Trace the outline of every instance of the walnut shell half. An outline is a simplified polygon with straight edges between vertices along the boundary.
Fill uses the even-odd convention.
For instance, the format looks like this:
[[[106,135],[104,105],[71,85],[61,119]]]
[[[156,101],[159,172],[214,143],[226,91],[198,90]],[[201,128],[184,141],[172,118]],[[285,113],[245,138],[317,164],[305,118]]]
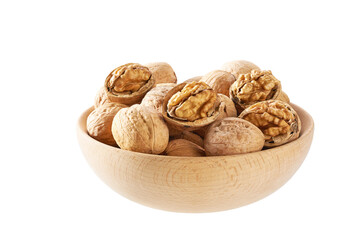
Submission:
[[[128,63],[117,68],[112,71],[108,76],[105,81],[104,86],[108,97],[111,101],[128,105],[139,103],[144,96],[154,85],[155,81],[150,70],[146,67],[136,63]]]
[[[148,68],[152,74],[153,77],[155,81],[155,85],[162,83],[177,83],[177,78],[175,73],[173,69],[168,63],[164,62],[152,62],[154,63],[150,63],[143,65],[147,67],[149,67]]]
[[[301,122],[299,117],[295,110],[288,104],[284,102],[277,100],[269,100],[267,101],[259,102],[247,108],[241,113],[239,117],[248,121],[252,123],[258,127],[264,133],[265,139],[265,147],[273,147],[281,145],[294,140],[298,138],[300,134],[301,128]]]
[[[221,112],[224,111],[224,103],[221,103],[215,91],[210,88],[209,86],[202,82],[192,82],[187,84],[185,83],[179,84],[168,92],[164,99],[162,113],[165,120],[170,126],[178,129],[191,131],[202,127],[208,125],[213,122],[219,117]]]
[[[112,127],[112,133],[116,142],[121,149],[145,153],[160,154],[165,150],[168,144],[169,136],[169,131],[161,115],[155,112],[149,111],[144,107],[138,104],[135,104],[130,107],[121,109],[114,117]]]
[[[111,103],[105,103],[100,106],[94,109],[89,115],[87,119],[87,130],[89,135],[95,139],[103,143],[113,146],[117,146],[115,139],[113,137],[111,130],[112,122],[114,117],[120,109],[127,107],[126,105]]]
[[[256,126],[249,122],[239,118],[229,117],[231,118],[225,118],[212,124],[206,133],[204,141],[204,145],[206,154],[211,156],[216,155],[232,155],[252,152],[259,151],[263,148],[264,144],[264,136],[262,132]]]

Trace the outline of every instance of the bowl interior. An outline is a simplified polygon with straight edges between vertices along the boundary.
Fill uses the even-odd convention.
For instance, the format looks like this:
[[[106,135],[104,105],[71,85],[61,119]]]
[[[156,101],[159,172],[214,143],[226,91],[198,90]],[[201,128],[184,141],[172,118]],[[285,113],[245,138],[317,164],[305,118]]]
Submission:
[[[251,153],[225,156],[190,157],[170,156],[158,155],[133,152],[110,146],[97,141],[89,136],[86,129],[86,119],[93,108],[89,108],[81,116],[78,123],[78,138],[81,149],[87,161],[96,174],[111,188],[126,198],[150,207],[177,212],[209,212],[226,210],[246,205],[265,197],[278,189],[289,180],[301,165],[311,145],[314,128],[313,120],[309,114],[295,104],[291,104],[300,116],[302,128],[299,138],[289,143],[273,148]]]

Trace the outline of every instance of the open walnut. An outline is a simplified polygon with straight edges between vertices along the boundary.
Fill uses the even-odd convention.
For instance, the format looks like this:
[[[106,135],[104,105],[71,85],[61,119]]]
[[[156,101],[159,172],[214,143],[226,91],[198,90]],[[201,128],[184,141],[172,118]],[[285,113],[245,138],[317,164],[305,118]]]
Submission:
[[[121,104],[111,103],[105,103],[93,110],[89,115],[87,119],[87,130],[89,135],[95,139],[103,143],[113,146],[117,146],[116,142],[114,139],[111,131],[112,123],[114,117],[120,109],[127,107],[127,106]]]
[[[129,105],[140,102],[143,97],[153,86],[155,82],[149,69],[146,67],[136,63],[128,63],[117,68],[112,71],[108,76],[105,81],[105,85],[104,86],[108,97],[111,101],[124,104]]]
[[[221,103],[218,98],[216,92],[203,82],[192,82],[187,84],[186,83],[180,84],[175,87],[168,92],[164,99],[162,113],[168,124],[182,130],[188,130],[190,131],[207,125],[215,121],[224,109],[224,103]]]
[[[249,122],[239,118],[229,117],[231,118],[225,118],[210,125],[208,130],[205,135],[204,144],[206,155],[214,156],[223,155],[232,155],[244,153],[259,151],[263,148],[264,144],[264,135],[256,126]]]
[[[231,61],[224,64],[220,69],[228,72],[234,75],[236,79],[240,76],[240,75],[249,73],[253,70],[259,70],[260,72],[260,68],[258,66],[251,62],[243,60],[237,60],[235,61]]]
[[[175,87],[177,85],[174,83],[160,83],[162,84],[158,84],[148,92],[146,94],[142,100],[141,105],[145,106],[147,109],[155,111],[161,114],[162,110],[162,106],[164,98],[168,91]]]
[[[152,62],[154,63],[150,63],[143,65],[147,67],[149,67],[148,68],[152,74],[153,77],[155,81],[155,85],[162,83],[177,83],[177,78],[175,73],[173,69],[168,63],[164,62]]]
[[[248,121],[252,123],[258,127],[264,133],[265,139],[265,147],[271,147],[278,146],[294,140],[298,138],[300,134],[301,128],[301,124],[300,119],[298,115],[294,109],[288,104],[284,102],[277,100],[270,100],[266,101],[260,102],[249,107],[242,112],[239,117]]]
[[[198,157],[205,156],[205,150],[201,147],[194,143],[185,139],[176,139],[170,141],[165,151],[165,154],[169,156],[181,156],[194,157]]]
[[[200,80],[200,81],[204,82],[208,85],[214,90],[218,93],[223,94],[229,97],[229,90],[230,86],[234,83],[236,79],[235,78],[231,73],[221,70],[215,70],[203,76]]]
[[[230,88],[230,96],[233,101],[243,109],[256,103],[262,101],[274,99],[278,99],[282,90],[280,81],[275,78],[270,70],[264,71],[253,70],[251,73],[242,75],[234,82]]]
[[[112,125],[112,133],[116,142],[121,149],[145,153],[159,154],[163,152],[168,144],[169,136],[169,131],[161,115],[153,111],[149,111],[141,105],[135,104],[130,107],[121,109],[114,117]]]

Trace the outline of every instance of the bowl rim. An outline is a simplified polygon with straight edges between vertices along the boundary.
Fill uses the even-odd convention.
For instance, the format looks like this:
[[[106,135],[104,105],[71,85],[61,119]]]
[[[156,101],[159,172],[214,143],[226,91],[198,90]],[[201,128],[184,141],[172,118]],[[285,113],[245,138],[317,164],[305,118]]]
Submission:
[[[294,107],[296,112],[301,112],[300,117],[299,115],[302,125],[302,127],[299,138],[283,145],[272,148],[266,149],[259,151],[248,153],[239,154],[233,155],[209,156],[194,157],[190,157],[192,159],[204,160],[205,159],[209,160],[213,159],[217,159],[220,157],[245,157],[255,155],[261,153],[269,153],[274,151],[278,151],[283,149],[290,148],[299,142],[304,138],[313,132],[314,126],[314,122],[312,116],[302,108],[297,105],[293,103],[289,104]],[[149,158],[155,157],[158,159],[175,159],[184,158],[190,158],[186,156],[172,156],[143,153],[126,150],[111,146],[96,140],[89,135],[86,128],[86,121],[88,116],[94,108],[94,105],[83,112],[78,119],[76,129],[77,127],[77,132],[95,144],[100,145],[113,151],[122,152],[136,155]],[[303,124],[305,117],[307,120],[307,124]],[[305,125],[308,128],[304,129]]]

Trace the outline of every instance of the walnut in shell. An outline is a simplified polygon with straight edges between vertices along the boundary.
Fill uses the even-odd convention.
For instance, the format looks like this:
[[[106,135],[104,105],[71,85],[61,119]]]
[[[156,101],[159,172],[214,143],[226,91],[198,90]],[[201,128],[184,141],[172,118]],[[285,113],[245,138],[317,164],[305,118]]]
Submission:
[[[160,83],[162,84],[158,84],[152,89],[148,92],[146,94],[142,100],[141,105],[142,105],[148,109],[151,110],[155,111],[161,114],[162,110],[162,106],[164,98],[168,91],[175,87],[177,85],[174,83]]]
[[[185,139],[176,139],[170,141],[165,151],[165,154],[169,156],[179,156],[198,157],[205,156],[205,150],[201,147],[194,143]]]
[[[193,77],[188,79],[182,82],[184,83],[199,82],[201,80],[202,76],[195,76],[197,77]]]
[[[232,155],[252,152],[259,151],[263,148],[264,144],[264,136],[260,129],[251,123],[242,119],[238,118],[231,117],[229,118],[225,118],[212,124],[209,128],[205,135],[204,144],[206,155],[212,156],[227,155]]]
[[[238,116],[236,108],[234,103],[230,98],[225,95],[221,94],[218,94],[219,101],[224,103],[225,104],[224,107],[223,116],[219,118],[232,117],[236,117]]]
[[[116,142],[113,137],[111,132],[112,122],[114,117],[119,110],[127,106],[121,104],[109,103],[105,103],[93,110],[89,115],[87,119],[87,130],[89,135],[95,139],[103,143],[113,146],[117,146]]]
[[[101,87],[97,93],[95,97],[94,106],[96,108],[97,108],[102,105],[106,103],[111,103],[111,102],[107,96],[106,89],[103,87]]]
[[[149,111],[144,107],[138,104],[135,104],[130,107],[121,109],[114,117],[112,127],[112,133],[116,142],[121,149],[145,153],[159,154],[163,152],[168,144],[169,136],[169,131],[162,117],[157,112]]]
[[[264,71],[253,70],[251,73],[241,75],[230,87],[230,96],[233,101],[243,109],[244,109],[258,102],[273,99],[277,99],[281,92],[281,85],[280,81],[275,78],[270,70]]]
[[[265,138],[265,147],[271,147],[278,146],[294,140],[298,138],[300,134],[301,128],[301,124],[300,119],[298,115],[294,109],[288,104],[284,102],[277,100],[270,100],[266,101],[260,102],[249,107],[242,112],[239,117],[248,121],[252,123],[258,127],[264,134]]]
[[[150,63],[143,65],[147,67],[149,67],[148,68],[152,74],[153,77],[155,81],[155,85],[162,83],[177,83],[177,78],[175,73],[173,69],[168,63],[164,62],[152,62],[154,63]]]
[[[144,96],[154,85],[155,81],[150,70],[146,67],[136,63],[128,63],[117,68],[112,71],[108,76],[105,81],[105,85],[104,86],[108,97],[111,101],[128,105],[139,103]]]
[[[196,144],[201,147],[205,147],[204,146],[203,138],[197,134],[189,131],[182,131],[175,135],[171,136],[170,135],[170,140],[179,139],[184,139],[192,142]]]
[[[224,103],[220,102],[215,91],[211,89],[208,85],[203,82],[192,82],[187,84],[185,83],[179,84],[168,92],[164,99],[162,113],[168,124],[177,129],[190,131],[208,125],[213,122],[219,117],[221,112],[224,111]]]
[[[223,94],[229,97],[229,90],[230,86],[234,83],[236,79],[235,79],[234,75],[228,72],[221,70],[215,70],[203,76],[200,80],[200,81],[204,82],[208,85],[215,91],[218,93]]]
[[[240,75],[249,73],[253,70],[260,70],[260,68],[258,66],[251,62],[243,60],[238,60],[234,61],[231,61],[224,64],[220,69],[228,72],[234,75],[236,79],[237,79]]]

